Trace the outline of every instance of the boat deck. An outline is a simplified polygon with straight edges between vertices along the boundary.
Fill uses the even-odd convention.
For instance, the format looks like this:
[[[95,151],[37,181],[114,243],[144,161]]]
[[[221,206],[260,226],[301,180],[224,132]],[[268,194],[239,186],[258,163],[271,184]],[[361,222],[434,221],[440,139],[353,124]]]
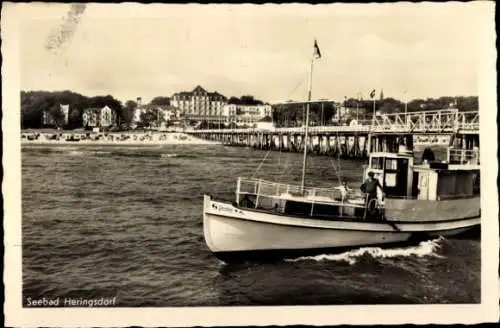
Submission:
[[[342,186],[334,188],[318,188],[306,187],[302,188],[296,185],[273,182],[260,179],[250,179],[239,177],[237,184],[237,203],[246,195],[252,195],[258,197],[266,197],[278,200],[290,200],[321,204],[343,204],[347,203],[357,207],[365,203],[365,197],[363,193],[350,189],[346,189]]]
[[[367,200],[364,194],[359,191],[344,188],[343,186],[335,188],[315,188],[307,187],[301,188],[301,186],[267,181],[259,179],[249,179],[239,177],[237,185],[236,202],[239,206],[287,214],[313,216],[352,217],[367,217]]]

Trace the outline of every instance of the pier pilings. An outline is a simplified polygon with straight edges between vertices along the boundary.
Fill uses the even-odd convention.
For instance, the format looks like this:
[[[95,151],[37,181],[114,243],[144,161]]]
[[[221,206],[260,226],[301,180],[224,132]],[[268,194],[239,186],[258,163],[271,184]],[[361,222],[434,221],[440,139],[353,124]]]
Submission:
[[[222,131],[215,132],[196,132],[192,134],[202,139],[219,142],[225,145],[232,146],[249,147],[254,149],[269,150],[273,150],[285,152],[303,152],[305,144],[304,133],[294,132],[287,133],[279,132],[256,131],[228,132]],[[351,133],[329,133],[313,133],[308,139],[308,153],[312,154],[328,156],[333,156],[341,158],[366,158],[368,154],[369,140],[367,134]]]
[[[315,132],[310,133],[308,140],[308,153],[349,159],[366,159],[371,152],[396,152],[401,144],[413,147],[413,136],[407,132],[385,132],[355,131]],[[256,130],[234,131],[217,130],[215,131],[195,131],[187,133],[202,139],[219,142],[225,145],[232,146],[249,147],[254,149],[271,150],[286,152],[304,152],[304,133],[299,131],[260,131]],[[455,134],[452,141],[454,145],[464,149],[471,149],[479,144],[479,134]]]

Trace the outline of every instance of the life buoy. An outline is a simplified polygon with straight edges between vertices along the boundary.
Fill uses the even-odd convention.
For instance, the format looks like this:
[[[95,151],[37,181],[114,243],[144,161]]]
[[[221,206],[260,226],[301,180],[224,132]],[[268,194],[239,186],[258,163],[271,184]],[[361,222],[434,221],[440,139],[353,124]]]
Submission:
[[[373,207],[374,209],[378,207],[379,203],[378,205],[378,200],[374,198],[372,198],[367,204],[367,208],[370,209],[371,209],[371,206],[374,201],[374,205]]]

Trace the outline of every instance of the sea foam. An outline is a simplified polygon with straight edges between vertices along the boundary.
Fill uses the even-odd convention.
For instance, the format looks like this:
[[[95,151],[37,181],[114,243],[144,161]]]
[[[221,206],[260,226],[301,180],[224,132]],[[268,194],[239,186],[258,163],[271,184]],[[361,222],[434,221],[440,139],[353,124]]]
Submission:
[[[169,158],[178,157],[178,154],[172,153],[174,154],[166,153],[165,154],[161,154],[161,158]]]
[[[364,247],[338,254],[322,254],[315,256],[307,256],[286,260],[291,262],[302,261],[343,261],[348,263],[351,265],[355,264],[360,257],[368,255],[374,258],[385,258],[408,257],[413,256],[422,257],[427,256],[442,257],[435,253],[440,247],[440,242],[445,238],[439,237],[439,238],[422,242],[418,244],[420,245],[398,248],[390,248],[385,249],[378,247]]]
[[[69,151],[68,154],[68,155],[73,156],[80,156],[84,155],[84,152],[83,151],[71,150],[73,151]]]

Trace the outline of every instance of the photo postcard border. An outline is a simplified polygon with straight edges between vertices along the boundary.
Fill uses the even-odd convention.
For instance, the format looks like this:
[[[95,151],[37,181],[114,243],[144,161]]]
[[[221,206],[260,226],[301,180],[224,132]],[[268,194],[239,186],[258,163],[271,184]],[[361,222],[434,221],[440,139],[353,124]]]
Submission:
[[[281,325],[294,324],[317,325],[346,324],[419,324],[478,323],[498,320],[499,313],[498,298],[498,222],[493,222],[498,216],[498,195],[494,177],[498,175],[498,160],[494,151],[484,151],[480,152],[482,169],[481,184],[484,189],[481,205],[483,209],[482,249],[481,297],[482,303],[478,305],[407,305],[387,306],[383,305],[363,306],[354,305],[344,306],[233,307],[197,308],[157,308],[27,309],[21,307],[22,275],[21,264],[21,185],[20,118],[19,29],[20,19],[36,18],[36,14],[26,15],[26,5],[4,3],[2,10],[2,55],[4,59],[2,67],[3,131],[3,155],[4,177],[2,188],[4,200],[4,240],[5,252],[4,263],[5,305],[5,324],[9,326],[56,326],[61,327],[82,326],[151,326],[166,325],[174,327],[196,326],[253,325]],[[479,80],[480,128],[480,143],[487,149],[497,149],[496,98],[496,60],[494,17],[494,3],[487,2],[468,4],[485,18],[481,27],[483,39],[478,41],[485,46],[478,59]],[[442,4],[426,3],[425,6],[442,6]],[[294,4],[294,9],[309,5]],[[253,10],[251,5],[247,5],[248,11]],[[410,4],[397,3],[398,6]],[[35,3],[42,6],[47,4]]]

